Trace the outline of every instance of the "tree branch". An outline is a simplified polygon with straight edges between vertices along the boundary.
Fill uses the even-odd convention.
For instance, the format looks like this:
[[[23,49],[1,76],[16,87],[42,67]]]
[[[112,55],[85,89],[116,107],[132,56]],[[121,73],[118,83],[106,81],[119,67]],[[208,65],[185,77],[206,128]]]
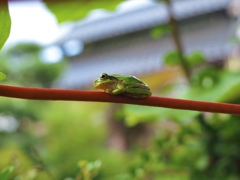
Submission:
[[[201,111],[207,112],[220,113],[240,115],[240,105],[235,104],[219,103],[199,101],[177,99],[164,97],[152,96],[148,98],[131,98],[123,96],[116,96],[110,95],[104,92],[80,90],[71,90],[57,89],[37,88],[21,87],[5,85],[0,85],[0,96],[32,100],[48,100],[71,101],[83,101],[106,102],[132,104],[150,106],[160,107],[167,108],[188,110]]]

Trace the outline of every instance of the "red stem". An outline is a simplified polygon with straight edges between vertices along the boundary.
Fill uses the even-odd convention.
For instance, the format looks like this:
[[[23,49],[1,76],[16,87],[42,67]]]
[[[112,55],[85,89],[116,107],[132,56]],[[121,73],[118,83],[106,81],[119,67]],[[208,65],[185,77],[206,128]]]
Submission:
[[[187,100],[178,99],[162,97],[152,96],[148,98],[142,99],[130,98],[122,96],[113,96],[108,94],[104,92],[93,91],[75,90],[53,89],[41,88],[17,87],[16,86],[0,85],[0,96],[24,99],[35,100],[52,100],[75,101],[84,101],[107,102],[120,103],[152,106],[168,108],[188,110],[203,111],[207,112],[220,113],[240,115],[240,105],[223,103],[205,102],[201,101]]]

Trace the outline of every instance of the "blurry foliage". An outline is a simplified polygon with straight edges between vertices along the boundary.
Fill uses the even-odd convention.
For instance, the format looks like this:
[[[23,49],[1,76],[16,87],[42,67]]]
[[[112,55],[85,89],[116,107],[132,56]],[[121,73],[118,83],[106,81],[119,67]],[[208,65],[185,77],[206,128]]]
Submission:
[[[167,34],[169,34],[169,29],[168,25],[164,24],[166,25],[160,25],[153,28],[152,28],[150,33],[152,38],[157,39],[158,39]]]
[[[8,167],[4,169],[0,172],[0,179],[3,180],[8,180],[10,175],[14,169],[15,168],[11,166],[9,167]]]
[[[240,87],[240,80],[239,73],[232,72],[219,69],[211,67],[208,67],[201,70],[197,73],[194,75],[196,75],[196,79],[195,79],[193,84],[194,84],[189,90],[183,97],[184,98],[202,100],[210,101],[223,102],[231,102],[239,98],[239,94],[238,91]]]
[[[205,58],[203,54],[204,53],[198,52],[192,52],[192,53],[187,56],[186,55],[186,60],[190,67],[194,67],[198,65],[203,64],[205,62]],[[164,62],[164,64],[169,66],[176,65],[180,65],[181,61],[180,59],[180,55],[179,52],[174,50],[175,51],[170,51],[165,54],[163,58]]]
[[[187,99],[207,101],[218,102],[232,102],[239,98],[240,78],[239,73],[235,73],[214,68],[215,67],[207,67],[200,70],[193,75],[193,85],[187,89],[184,90],[184,92],[177,96],[178,98]],[[161,117],[166,117],[175,119],[180,121],[189,120],[194,120],[194,116],[195,117],[201,113],[196,111],[174,110],[168,109],[160,109],[158,112]]]
[[[205,57],[203,53],[196,51],[197,52],[193,52],[186,57],[188,64],[192,67],[202,64],[205,62]]]
[[[27,44],[19,44],[14,46],[10,48],[4,53],[0,57],[0,62],[1,70],[6,74],[8,78],[8,82],[13,83],[19,84],[27,86],[50,87],[53,82],[58,78],[66,65],[66,62],[63,60],[57,63],[48,63],[44,62],[40,54],[42,47],[38,45],[29,43]]]
[[[1,158],[0,167],[2,170],[2,167],[6,166],[6,164],[11,164],[8,168],[8,169],[13,171],[8,171],[8,176],[9,176],[8,180],[11,179],[28,180],[39,179],[48,179],[48,177],[47,173],[42,170],[33,162],[28,158],[28,154],[26,154],[31,152],[26,152],[22,151],[20,147],[12,142],[13,143],[9,143],[2,148],[0,150],[1,157],[5,158]]]
[[[164,59],[164,64],[169,65],[179,65],[181,61],[180,62],[179,53],[178,51],[170,51],[166,53],[163,59]]]
[[[0,81],[5,80],[7,78],[5,74],[1,72],[0,73]]]
[[[127,155],[106,148],[105,141],[107,132],[104,119],[106,106],[93,103],[85,104],[87,103],[71,102],[53,102],[46,104],[44,109],[40,109],[40,114],[38,118],[43,120],[39,122],[32,122],[30,119],[25,121],[21,130],[11,134],[7,133],[0,135],[1,138],[0,151],[1,156],[0,169],[12,165],[15,169],[12,177],[24,177],[34,172],[34,178],[39,180],[44,179],[56,179],[73,178],[81,176],[83,172],[84,176],[93,175],[101,179],[110,178],[126,170],[125,164],[131,159],[131,157],[127,158]],[[68,115],[63,117],[63,113]],[[87,162],[84,166],[83,162]]]
[[[151,123],[149,122],[154,122],[159,119],[159,108],[152,107],[148,107],[133,105],[129,105],[125,104],[123,110],[124,120],[126,124],[126,125],[130,127],[135,126],[140,123],[144,123],[146,122]]]
[[[46,102],[37,102],[37,103],[34,101],[25,101],[12,99],[6,98],[1,98],[0,109],[1,114],[9,115],[14,114],[15,118],[19,119],[26,118],[26,117],[31,119],[32,120],[38,120],[39,115],[41,112],[40,113],[41,108],[44,108],[44,105],[48,103]]]
[[[201,140],[206,154],[208,159],[207,163],[206,163],[204,168],[199,170],[195,169],[192,175],[196,175],[199,177],[195,179],[204,179],[208,178],[221,179],[239,179],[240,172],[239,171],[239,165],[238,163],[240,159],[239,152],[240,148],[239,137],[240,132],[238,128],[240,124],[239,117],[237,116],[233,116],[227,115],[223,116],[219,115],[212,115],[208,120],[207,126],[202,126],[204,133]]]
[[[8,8],[8,0],[1,0],[0,3],[0,20],[1,18],[0,25],[0,50],[1,50],[7,39],[10,33],[11,24],[11,20]]]
[[[79,161],[78,165],[80,169],[79,179],[90,180],[94,179],[98,174],[99,174],[100,170],[102,164],[101,161],[97,160],[92,162],[89,162],[85,160],[80,160],[82,161]]]
[[[58,23],[61,23],[67,21],[76,21],[81,19],[88,15],[88,13],[92,10],[96,9],[100,9],[115,10],[117,5],[125,0],[113,0],[109,1],[103,0],[76,0],[60,1],[44,0],[47,6],[50,10],[56,17],[58,21]]]

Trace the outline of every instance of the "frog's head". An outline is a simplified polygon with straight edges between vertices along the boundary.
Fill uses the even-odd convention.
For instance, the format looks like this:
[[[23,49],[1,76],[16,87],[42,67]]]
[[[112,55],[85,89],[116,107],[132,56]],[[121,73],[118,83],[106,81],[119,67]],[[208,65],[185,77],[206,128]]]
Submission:
[[[93,84],[96,89],[103,89],[105,90],[109,88],[114,84],[117,82],[117,78],[114,77],[105,73],[102,73],[94,82]]]

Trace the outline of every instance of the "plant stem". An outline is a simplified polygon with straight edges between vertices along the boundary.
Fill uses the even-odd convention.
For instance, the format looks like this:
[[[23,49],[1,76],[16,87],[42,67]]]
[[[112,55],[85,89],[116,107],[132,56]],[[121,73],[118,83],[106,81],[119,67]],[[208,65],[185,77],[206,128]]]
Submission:
[[[54,179],[53,177],[54,177],[52,173],[51,173],[47,167],[47,166],[44,162],[39,153],[36,147],[33,147],[34,158],[38,161],[37,162],[39,165],[40,166],[39,169],[46,172],[49,177],[49,178]]]
[[[220,113],[240,115],[240,105],[235,104],[219,103],[199,101],[178,99],[162,97],[154,96],[147,98],[131,98],[123,96],[116,96],[110,95],[104,92],[93,91],[75,90],[54,89],[40,88],[19,87],[15,86],[4,85],[0,85],[0,96],[24,99],[35,100],[50,100],[73,101],[83,101],[106,102],[121,103],[128,104],[132,104],[150,106],[178,109],[189,110],[211,112],[216,113]]]
[[[191,71],[189,66],[184,55],[184,52],[180,36],[176,20],[174,16],[171,0],[166,0],[167,8],[169,16],[169,23],[168,23],[170,27],[172,35],[173,40],[177,50],[179,54],[179,58],[181,62],[181,67],[182,65],[183,70],[188,81],[190,84]]]

